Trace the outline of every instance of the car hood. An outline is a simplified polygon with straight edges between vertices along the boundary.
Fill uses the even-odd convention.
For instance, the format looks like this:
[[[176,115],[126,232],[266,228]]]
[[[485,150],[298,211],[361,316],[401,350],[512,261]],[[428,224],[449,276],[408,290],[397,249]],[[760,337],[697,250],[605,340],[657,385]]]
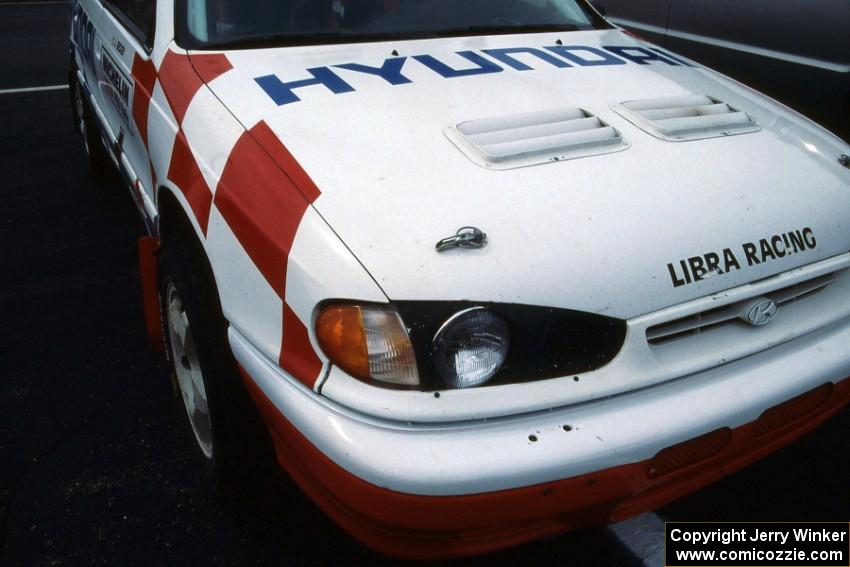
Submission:
[[[640,59],[641,51],[619,51],[623,63],[555,66],[533,51],[500,61],[501,72],[475,75],[439,68],[434,60],[457,70],[478,68],[485,50],[555,46],[560,43],[597,49],[606,46],[650,48],[618,30],[477,37],[233,51],[226,54],[234,68],[208,85],[247,129],[264,120],[322,191],[314,206],[392,300],[463,300],[555,306],[627,318],[718,292],[850,250],[850,172],[836,162],[848,146],[784,107],[727,78],[694,65]],[[622,151],[499,171],[475,163],[446,136],[446,130],[464,121],[579,106],[617,129],[629,147]],[[618,113],[615,105],[630,100],[707,94],[749,114],[759,124],[759,132],[682,142],[661,140]],[[468,225],[488,234],[487,247],[438,253],[434,243]],[[703,279],[693,277],[717,255],[719,268]],[[355,66],[381,67],[390,58],[384,77]],[[601,59],[591,51],[583,51],[586,61]],[[757,262],[747,254],[755,246]]]

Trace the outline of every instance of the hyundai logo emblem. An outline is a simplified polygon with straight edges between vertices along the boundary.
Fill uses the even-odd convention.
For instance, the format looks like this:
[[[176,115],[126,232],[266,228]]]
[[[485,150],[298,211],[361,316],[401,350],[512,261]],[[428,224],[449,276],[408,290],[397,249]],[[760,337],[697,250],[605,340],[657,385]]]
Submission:
[[[778,313],[778,307],[775,301],[771,299],[762,299],[751,305],[747,311],[746,318],[749,323],[754,326],[763,326],[768,324],[775,318]]]

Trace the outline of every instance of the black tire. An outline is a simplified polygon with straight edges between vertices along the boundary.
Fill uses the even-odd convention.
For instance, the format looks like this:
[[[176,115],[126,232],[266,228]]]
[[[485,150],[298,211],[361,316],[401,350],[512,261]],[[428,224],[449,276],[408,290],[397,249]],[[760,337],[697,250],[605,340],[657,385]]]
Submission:
[[[251,501],[251,496],[259,497],[269,481],[269,476],[277,473],[269,434],[245,388],[227,340],[227,324],[222,314],[213,280],[196,239],[187,229],[173,234],[162,246],[158,263],[161,313],[165,332],[166,346],[178,409],[192,439],[195,452],[205,471],[208,482],[225,497]],[[186,385],[187,369],[192,375],[192,379],[199,378],[203,387],[209,427],[190,418],[190,412],[199,413],[200,403],[189,403]],[[187,328],[182,345],[174,329],[178,312],[184,314]],[[192,383],[193,394],[199,392]]]
[[[98,126],[89,102],[86,97],[84,89],[80,83],[75,70],[73,68],[69,74],[69,83],[71,87],[71,106],[75,129],[82,137],[90,171],[94,179],[98,182],[103,182],[107,180],[113,168],[113,163],[110,158],[107,149],[104,145]]]

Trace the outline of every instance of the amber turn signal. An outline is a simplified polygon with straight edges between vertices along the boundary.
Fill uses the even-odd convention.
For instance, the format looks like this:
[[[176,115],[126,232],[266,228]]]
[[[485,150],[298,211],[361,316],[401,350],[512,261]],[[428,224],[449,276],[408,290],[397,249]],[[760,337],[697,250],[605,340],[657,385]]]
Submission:
[[[403,386],[419,386],[419,378],[416,360],[408,333],[398,313],[392,307],[363,305],[342,304],[323,307],[316,320],[316,334],[322,350],[332,363],[354,377],[365,380],[370,379]]]

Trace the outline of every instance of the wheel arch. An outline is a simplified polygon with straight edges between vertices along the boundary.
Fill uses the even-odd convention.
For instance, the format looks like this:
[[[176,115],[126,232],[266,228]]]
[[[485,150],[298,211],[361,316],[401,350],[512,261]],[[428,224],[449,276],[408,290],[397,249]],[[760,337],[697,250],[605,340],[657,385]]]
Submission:
[[[240,499],[261,484],[270,467],[273,448],[266,427],[249,396],[228,342],[229,321],[223,314],[220,291],[209,254],[207,241],[182,193],[174,186],[160,185],[157,190],[158,215],[156,229],[159,245],[156,285],[163,328],[164,346],[175,376],[175,354],[169,345],[166,293],[166,282],[174,283],[182,296],[182,300],[192,324],[196,350],[200,357],[206,396],[215,417],[212,422],[216,458],[208,462],[209,480],[223,493]],[[245,462],[254,465],[246,472],[243,466]]]
[[[204,242],[205,238],[199,231],[197,223],[192,220],[193,216],[173,189],[162,184],[158,189],[156,197],[158,211],[156,227],[156,235],[162,245],[175,240],[184,240],[188,242],[194,258],[197,262],[210,288],[209,289],[213,303],[218,315],[223,315],[217,281]]]

